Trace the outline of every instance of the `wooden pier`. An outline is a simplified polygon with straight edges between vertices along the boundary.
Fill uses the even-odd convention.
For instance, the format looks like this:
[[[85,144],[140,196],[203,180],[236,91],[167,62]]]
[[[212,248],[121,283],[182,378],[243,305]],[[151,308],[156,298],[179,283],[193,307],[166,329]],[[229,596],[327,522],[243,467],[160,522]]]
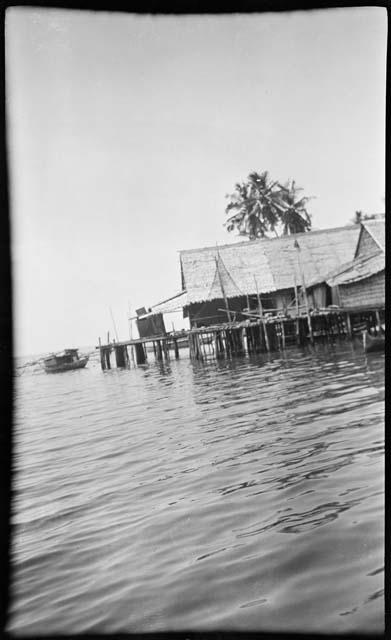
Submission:
[[[201,361],[211,358],[217,359],[268,352],[282,351],[291,345],[303,346],[316,341],[328,341],[337,338],[351,339],[366,329],[373,332],[384,319],[384,310],[364,308],[360,311],[356,310],[327,309],[318,311],[310,315],[302,315],[294,317],[280,316],[265,317],[225,323],[212,326],[197,327],[187,331],[176,332],[118,342],[113,342],[102,345],[99,340],[101,366],[103,370],[112,368],[111,356],[113,352],[116,367],[123,368],[146,364],[150,356],[159,361],[179,358],[181,349],[187,347],[191,359]]]

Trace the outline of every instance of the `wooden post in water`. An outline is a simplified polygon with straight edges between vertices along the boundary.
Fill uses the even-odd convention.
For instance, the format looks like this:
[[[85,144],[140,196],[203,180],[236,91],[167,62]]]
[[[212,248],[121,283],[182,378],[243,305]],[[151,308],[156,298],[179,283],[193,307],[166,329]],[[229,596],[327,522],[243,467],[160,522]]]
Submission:
[[[264,331],[265,341],[267,351],[270,351],[270,347],[268,335],[266,325],[266,323],[263,317],[263,312],[261,300],[259,292],[258,285],[255,275],[254,274],[254,279],[256,287],[258,306],[259,313],[263,327]]]
[[[101,339],[99,336],[99,347],[100,355],[101,369],[104,370],[105,370],[106,367],[104,355],[104,351],[101,344]]]
[[[124,349],[127,347],[121,346],[116,346],[115,349],[115,353],[116,363],[117,367],[125,367],[126,363],[125,358],[125,354]]]
[[[381,326],[381,322],[379,309],[375,311],[377,325],[376,329],[376,333],[377,335],[382,333]]]
[[[111,369],[110,354],[110,347],[108,347],[105,349],[106,367],[107,369]]]
[[[179,359],[179,351],[177,339],[175,339],[173,340],[174,348],[175,358],[178,359]]]
[[[157,360],[161,361],[163,357],[162,354],[162,349],[160,340],[159,339],[156,343],[156,346]]]
[[[282,345],[282,349],[285,350],[285,345],[286,341],[285,336],[285,331],[284,322],[282,319],[281,323],[281,327]]]
[[[146,359],[145,357],[145,353],[144,348],[142,343],[137,343],[135,344],[136,362],[138,364],[144,364]]]
[[[346,314],[346,324],[349,337],[352,338],[353,335],[352,330],[350,314],[348,311]]]

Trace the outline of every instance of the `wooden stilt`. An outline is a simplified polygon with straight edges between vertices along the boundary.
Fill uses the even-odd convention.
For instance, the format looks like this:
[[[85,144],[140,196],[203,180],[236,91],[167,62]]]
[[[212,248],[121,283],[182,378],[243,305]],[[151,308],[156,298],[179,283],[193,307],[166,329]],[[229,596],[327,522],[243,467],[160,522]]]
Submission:
[[[176,339],[173,340],[174,346],[174,351],[176,360],[177,359],[179,358],[179,354],[178,343]]]
[[[145,352],[144,347],[142,343],[136,343],[135,346],[136,362],[139,366],[139,364],[144,364],[145,362]]]
[[[381,322],[379,310],[377,310],[375,311],[376,319],[376,324],[377,322],[376,329],[376,334],[382,333],[381,332]]]
[[[101,343],[101,339],[99,336],[99,349],[100,355],[101,369],[104,370],[106,369],[105,359],[104,354],[104,350],[102,347]]]

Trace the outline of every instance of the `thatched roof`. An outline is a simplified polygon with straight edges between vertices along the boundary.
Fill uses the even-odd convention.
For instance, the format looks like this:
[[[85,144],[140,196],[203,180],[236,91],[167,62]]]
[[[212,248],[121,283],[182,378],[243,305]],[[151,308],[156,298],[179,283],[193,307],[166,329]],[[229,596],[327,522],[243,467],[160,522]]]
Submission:
[[[380,251],[368,257],[368,256],[357,258],[353,261],[345,265],[325,281],[331,286],[344,285],[359,281],[370,277],[384,270],[385,268],[385,253]]]
[[[266,293],[284,289],[288,289],[301,284],[300,270],[303,270],[306,286],[310,286],[324,281],[326,276],[347,261],[353,259],[360,229],[357,224],[343,227],[315,231],[272,239],[262,239],[231,244],[215,247],[210,247],[181,251],[180,256],[183,286],[187,291],[187,304],[209,300],[222,297],[221,281],[228,298],[243,295],[252,295],[257,293],[257,284],[260,293]],[[217,271],[216,259],[220,267]]]
[[[378,246],[383,251],[385,251],[385,218],[368,221],[364,221],[362,224],[362,227],[367,230],[374,240]]]

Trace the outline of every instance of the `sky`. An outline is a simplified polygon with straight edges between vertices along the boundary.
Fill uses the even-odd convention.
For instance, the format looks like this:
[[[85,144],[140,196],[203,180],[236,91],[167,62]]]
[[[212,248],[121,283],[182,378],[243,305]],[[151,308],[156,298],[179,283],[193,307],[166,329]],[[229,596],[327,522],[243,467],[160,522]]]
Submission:
[[[293,177],[306,195],[315,196],[308,206],[315,229],[339,226],[351,222],[357,209],[367,213],[385,212],[385,95],[387,18],[385,8],[372,7],[274,13],[192,16],[155,16],[69,10],[12,7],[6,12],[6,83],[7,133],[11,207],[11,239],[14,303],[15,355],[29,355],[98,343],[98,336],[115,335],[113,316],[119,340],[128,338],[128,311],[153,305],[181,290],[179,250],[244,240],[224,229],[226,197],[252,171],[268,170],[272,178],[285,181]]]

